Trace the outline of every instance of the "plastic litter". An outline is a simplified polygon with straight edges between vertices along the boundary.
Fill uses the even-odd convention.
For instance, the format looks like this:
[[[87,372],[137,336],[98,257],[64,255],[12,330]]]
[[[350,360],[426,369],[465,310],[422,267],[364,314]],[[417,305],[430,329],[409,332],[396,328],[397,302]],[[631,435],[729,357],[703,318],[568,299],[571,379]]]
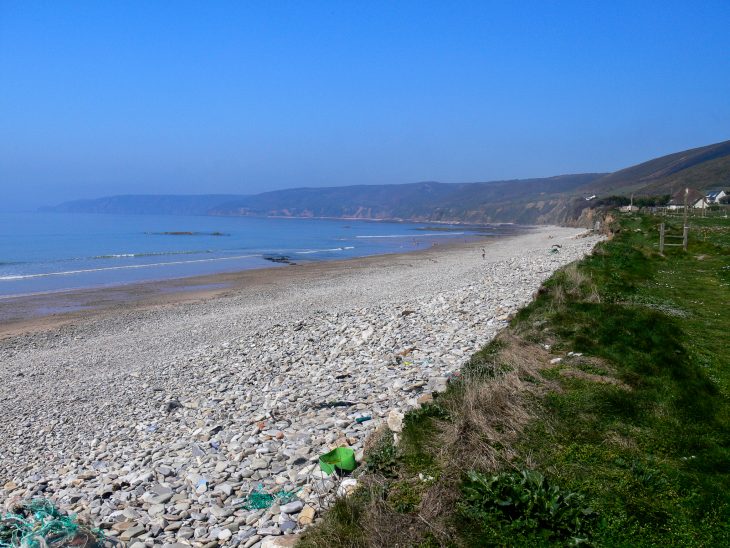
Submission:
[[[348,407],[353,405],[357,402],[343,401],[333,401],[329,402],[323,402],[315,405],[313,409],[320,409],[340,407]]]
[[[356,466],[354,451],[350,448],[343,447],[339,447],[319,457],[319,465],[321,470],[327,474],[332,474],[336,468],[345,471],[353,471]]]
[[[372,416],[368,415],[365,416],[357,417],[355,420],[356,423],[360,424],[367,421],[372,420]]]
[[[247,510],[253,510],[266,509],[270,507],[276,502],[280,504],[285,504],[295,499],[298,491],[289,491],[283,490],[273,494],[265,492],[262,484],[259,484],[256,489],[249,493],[241,503],[242,507]]]
[[[69,546],[84,548],[101,548],[105,542],[104,534],[100,530],[88,528],[78,523],[76,515],[63,513],[48,500],[43,498],[36,498],[18,503],[11,507],[9,512],[3,515],[0,521],[0,548],[59,548]]]

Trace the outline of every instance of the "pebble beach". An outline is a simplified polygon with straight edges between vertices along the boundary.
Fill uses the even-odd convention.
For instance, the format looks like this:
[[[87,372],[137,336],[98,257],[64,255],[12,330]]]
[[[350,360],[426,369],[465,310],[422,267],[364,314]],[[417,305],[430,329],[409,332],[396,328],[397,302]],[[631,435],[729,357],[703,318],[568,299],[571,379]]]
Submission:
[[[322,267],[311,265],[278,268],[256,273],[256,280],[239,287],[171,304],[112,308],[51,326],[0,339],[0,503],[42,495],[129,546],[196,546],[278,546],[318,518],[333,496],[354,483],[336,481],[319,470],[318,457],[336,447],[350,447],[360,461],[366,438],[385,423],[397,433],[404,413],[430,400],[433,393],[442,391],[471,354],[490,341],[516,311],[532,300],[541,283],[557,269],[590,253],[601,237],[575,228],[537,227],[520,235],[440,247],[413,253],[341,261]],[[251,493],[274,494],[273,502],[265,508],[251,508]]]

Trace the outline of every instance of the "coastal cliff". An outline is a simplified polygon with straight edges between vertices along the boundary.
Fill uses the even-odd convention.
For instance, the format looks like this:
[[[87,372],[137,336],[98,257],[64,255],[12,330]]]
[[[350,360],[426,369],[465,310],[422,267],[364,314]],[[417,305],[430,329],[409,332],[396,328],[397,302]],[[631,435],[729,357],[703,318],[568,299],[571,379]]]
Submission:
[[[425,182],[389,185],[365,185],[285,189],[251,195],[117,196],[68,202],[46,209],[50,211],[84,213],[160,214],[357,219],[480,224],[502,222],[529,224],[550,224],[579,225],[585,210],[593,207],[595,200],[609,196],[653,196],[669,194],[686,187],[702,190],[730,188],[730,140],[720,143],[668,155],[611,173],[584,173],[541,178],[465,183]]]

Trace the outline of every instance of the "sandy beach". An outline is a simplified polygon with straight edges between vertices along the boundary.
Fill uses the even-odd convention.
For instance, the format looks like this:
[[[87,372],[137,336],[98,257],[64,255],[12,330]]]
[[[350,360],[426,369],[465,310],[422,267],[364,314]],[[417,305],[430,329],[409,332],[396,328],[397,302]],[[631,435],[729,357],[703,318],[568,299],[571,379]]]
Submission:
[[[496,238],[471,236],[467,240],[423,242],[428,246],[415,248],[411,251],[338,260],[314,261],[299,258],[295,265],[269,263],[269,268],[256,268],[239,271],[144,282],[15,296],[0,296],[0,339],[46,330],[85,320],[149,309],[210,300],[214,298],[232,296],[247,298],[262,296],[262,291],[269,291],[273,288],[286,289],[292,284],[304,284],[301,288],[306,288],[316,281],[326,283],[332,279],[340,279],[344,273],[374,269],[392,270],[402,264],[413,268],[415,258],[442,254],[445,250],[453,248],[481,254],[481,249],[504,236]],[[520,227],[519,233],[534,230],[528,227]]]
[[[599,238],[571,228],[540,227],[528,233],[494,240],[431,248],[420,252],[320,263],[0,301],[0,499],[44,494],[126,542],[204,546],[229,545],[255,546],[265,538],[300,531],[332,485],[315,473],[318,455],[336,445],[347,445],[360,454],[367,435],[386,419],[394,420],[442,388],[467,358],[493,337],[556,269],[589,253]],[[299,493],[292,506],[251,511],[240,508],[241,498],[259,485],[270,491],[282,489]],[[56,311],[39,317],[38,310]]]

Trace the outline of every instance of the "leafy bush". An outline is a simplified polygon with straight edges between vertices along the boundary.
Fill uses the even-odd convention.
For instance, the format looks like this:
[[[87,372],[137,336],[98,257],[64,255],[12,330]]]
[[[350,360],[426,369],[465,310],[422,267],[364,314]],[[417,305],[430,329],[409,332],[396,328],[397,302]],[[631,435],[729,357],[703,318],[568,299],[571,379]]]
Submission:
[[[402,513],[407,513],[416,510],[421,500],[421,495],[419,491],[419,485],[412,482],[404,481],[399,481],[391,484],[388,489],[387,498],[388,505],[397,512]]]
[[[390,436],[383,436],[376,446],[371,449],[367,454],[365,458],[368,472],[380,474],[386,477],[394,477],[397,473],[399,465],[398,458],[398,451]]]
[[[584,504],[582,495],[565,491],[547,481],[538,471],[525,470],[521,472],[505,472],[490,476],[470,470],[462,485],[463,498],[460,504],[460,511],[464,517],[479,524],[483,530],[495,532],[499,538],[519,538],[523,540],[562,541],[571,544],[586,543],[596,517],[595,512]]]

